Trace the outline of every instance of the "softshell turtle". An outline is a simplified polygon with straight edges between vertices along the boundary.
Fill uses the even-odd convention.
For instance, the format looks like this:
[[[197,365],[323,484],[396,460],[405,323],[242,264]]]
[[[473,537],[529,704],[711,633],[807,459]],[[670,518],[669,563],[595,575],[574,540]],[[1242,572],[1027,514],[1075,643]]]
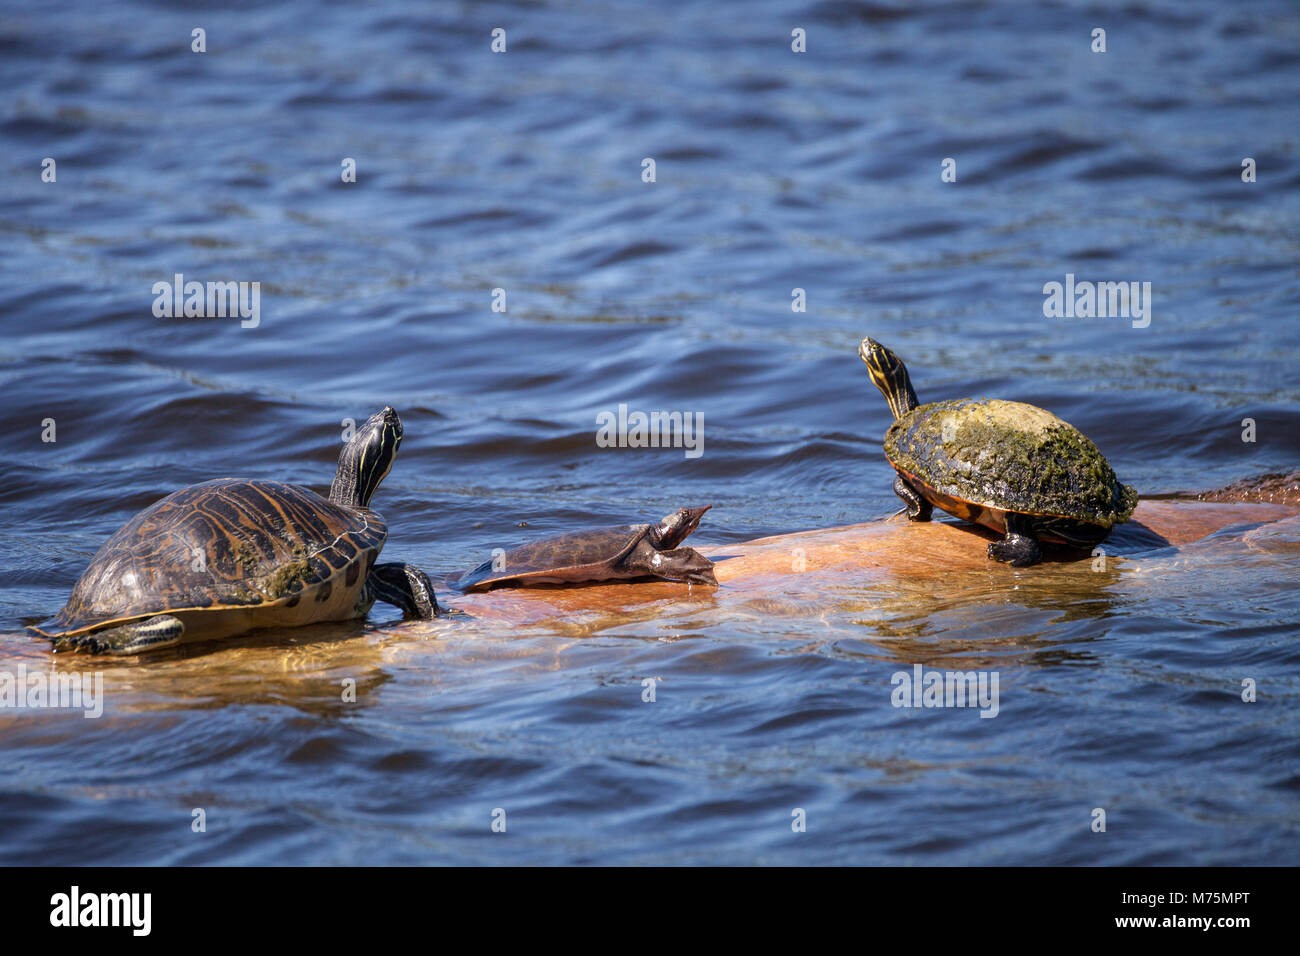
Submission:
[[[328,500],[302,487],[271,481],[225,478],[190,486],[168,495],[134,517],[99,549],[60,613],[30,628],[63,648],[113,654],[131,654],[190,641],[226,637],[257,627],[288,626],[363,617],[376,599],[399,606],[408,617],[431,618],[439,612],[429,580],[418,568],[398,563],[374,564],[386,540],[387,524],[369,508],[370,499],[391,466],[402,439],[402,424],[392,407],[386,407],[369,418],[342,450]]]
[[[1040,407],[1012,401],[960,399],[920,405],[904,364],[890,350],[866,337],[858,353],[896,418],[883,440],[886,457],[897,473],[893,491],[906,503],[909,520],[930,521],[932,506],[1005,535],[987,548],[990,558],[1016,566],[1032,565],[1041,558],[1038,539],[1089,549],[1106,538],[1114,525],[1128,521],[1137,503],[1137,491],[1119,482],[1109,463],[1092,441],[1066,422]]]
[[[465,592],[502,586],[515,587],[543,584],[565,584],[649,577],[666,580],[717,585],[711,562],[692,548],[677,546],[694,531],[709,506],[679,509],[656,524],[638,524],[567,533],[542,539],[499,554],[467,573],[449,575],[446,582]]]

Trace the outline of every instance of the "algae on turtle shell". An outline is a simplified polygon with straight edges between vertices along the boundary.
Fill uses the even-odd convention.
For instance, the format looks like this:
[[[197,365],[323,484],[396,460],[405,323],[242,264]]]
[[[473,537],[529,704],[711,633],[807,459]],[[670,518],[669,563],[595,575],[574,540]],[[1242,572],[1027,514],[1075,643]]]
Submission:
[[[1136,505],[1136,491],[1116,480],[1115,473],[1094,443],[1074,427],[1044,409],[1013,401],[959,399],[934,402],[914,409],[892,424],[885,437],[885,451],[893,464],[956,497],[981,504],[1033,514],[1048,514],[1082,518],[1106,526],[1127,520]]]
[[[295,583],[300,586],[311,574],[311,559],[305,548],[299,545],[293,548],[293,560],[282,563],[266,580],[264,590],[269,599],[275,600],[294,590]]]

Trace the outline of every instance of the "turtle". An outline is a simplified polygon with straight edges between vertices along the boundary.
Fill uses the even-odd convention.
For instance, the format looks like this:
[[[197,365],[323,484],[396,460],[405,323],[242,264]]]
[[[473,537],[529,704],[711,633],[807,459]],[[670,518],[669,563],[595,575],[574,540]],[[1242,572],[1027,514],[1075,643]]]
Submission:
[[[65,607],[51,618],[29,628],[52,641],[55,649],[129,655],[192,641],[228,637],[257,627],[298,625],[363,617],[376,599],[398,606],[406,616],[428,619],[440,613],[431,582],[420,569],[401,563],[375,564],[388,534],[385,522],[369,508],[370,498],[390,469],[403,436],[401,420],[390,406],[368,418],[343,448],[328,500],[302,487],[275,481],[223,478],[188,486],[164,497],[133,517],[103,544],[77,582]]]
[[[1116,524],[1128,522],[1138,502],[1137,491],[1118,481],[1115,472],[1094,443],[1073,426],[1048,411],[1030,404],[994,399],[958,399],[920,405],[905,366],[892,351],[868,337],[859,346],[859,355],[895,417],[884,439],[885,456],[897,473],[892,490],[904,501],[909,521],[929,521],[934,507],[1004,535],[988,547],[989,558],[1020,568],[1041,560],[1040,540],[1090,549],[1105,539]]]
[[[470,571],[448,575],[446,582],[462,591],[481,591],[496,587],[523,587],[542,584],[564,584],[652,577],[670,581],[717,585],[711,561],[692,548],[677,546],[696,529],[702,516],[712,505],[700,507],[678,509],[655,524],[637,524],[566,533],[541,539],[501,553]]]

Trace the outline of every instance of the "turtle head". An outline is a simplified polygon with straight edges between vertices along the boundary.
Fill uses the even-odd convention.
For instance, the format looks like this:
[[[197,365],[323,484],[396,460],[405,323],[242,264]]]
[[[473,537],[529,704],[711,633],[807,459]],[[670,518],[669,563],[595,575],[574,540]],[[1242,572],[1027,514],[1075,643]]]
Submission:
[[[896,420],[917,406],[919,402],[910,381],[910,377],[904,364],[892,351],[867,336],[862,341],[859,348],[859,356],[866,365],[872,380],[884,395]]]
[[[664,517],[652,530],[659,548],[666,550],[674,549],[696,529],[702,517],[713,505],[692,508],[683,508]]]
[[[399,417],[391,406],[386,406],[360,426],[340,454],[338,469],[332,485],[329,497],[332,502],[350,507],[367,507],[376,489],[390,470],[403,436],[403,428]]]

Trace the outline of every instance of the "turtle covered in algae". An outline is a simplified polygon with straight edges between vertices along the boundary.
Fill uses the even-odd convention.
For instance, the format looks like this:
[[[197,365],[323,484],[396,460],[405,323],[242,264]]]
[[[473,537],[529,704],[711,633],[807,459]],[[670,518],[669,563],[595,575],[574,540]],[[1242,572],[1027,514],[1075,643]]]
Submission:
[[[135,516],[100,548],[76,584],[66,606],[51,619],[30,627],[59,648],[125,655],[197,640],[220,638],[265,626],[290,626],[363,617],[376,599],[398,606],[408,617],[433,618],[439,611],[429,579],[416,567],[397,563],[375,564],[388,532],[385,522],[368,506],[372,495],[390,469],[402,438],[402,425],[395,411],[389,406],[369,418],[343,449],[328,500],[302,487],[271,481],[225,478],[193,485],[170,494]]]
[[[858,353],[896,418],[883,440],[886,457],[897,473],[893,490],[905,502],[909,520],[930,521],[932,506],[1005,535],[988,547],[989,557],[1018,567],[1041,560],[1040,540],[1089,549],[1106,538],[1115,524],[1129,521],[1139,497],[1132,487],[1122,484],[1095,444],[1070,424],[1040,407],[1012,401],[960,399],[920,405],[905,366],[892,351],[866,337]]]
[[[717,585],[711,561],[692,548],[678,546],[695,530],[708,507],[682,508],[654,524],[638,524],[567,533],[545,538],[502,553],[466,573],[449,575],[446,582],[462,591],[480,591],[495,587],[521,587],[534,585],[582,583],[643,578]]]

